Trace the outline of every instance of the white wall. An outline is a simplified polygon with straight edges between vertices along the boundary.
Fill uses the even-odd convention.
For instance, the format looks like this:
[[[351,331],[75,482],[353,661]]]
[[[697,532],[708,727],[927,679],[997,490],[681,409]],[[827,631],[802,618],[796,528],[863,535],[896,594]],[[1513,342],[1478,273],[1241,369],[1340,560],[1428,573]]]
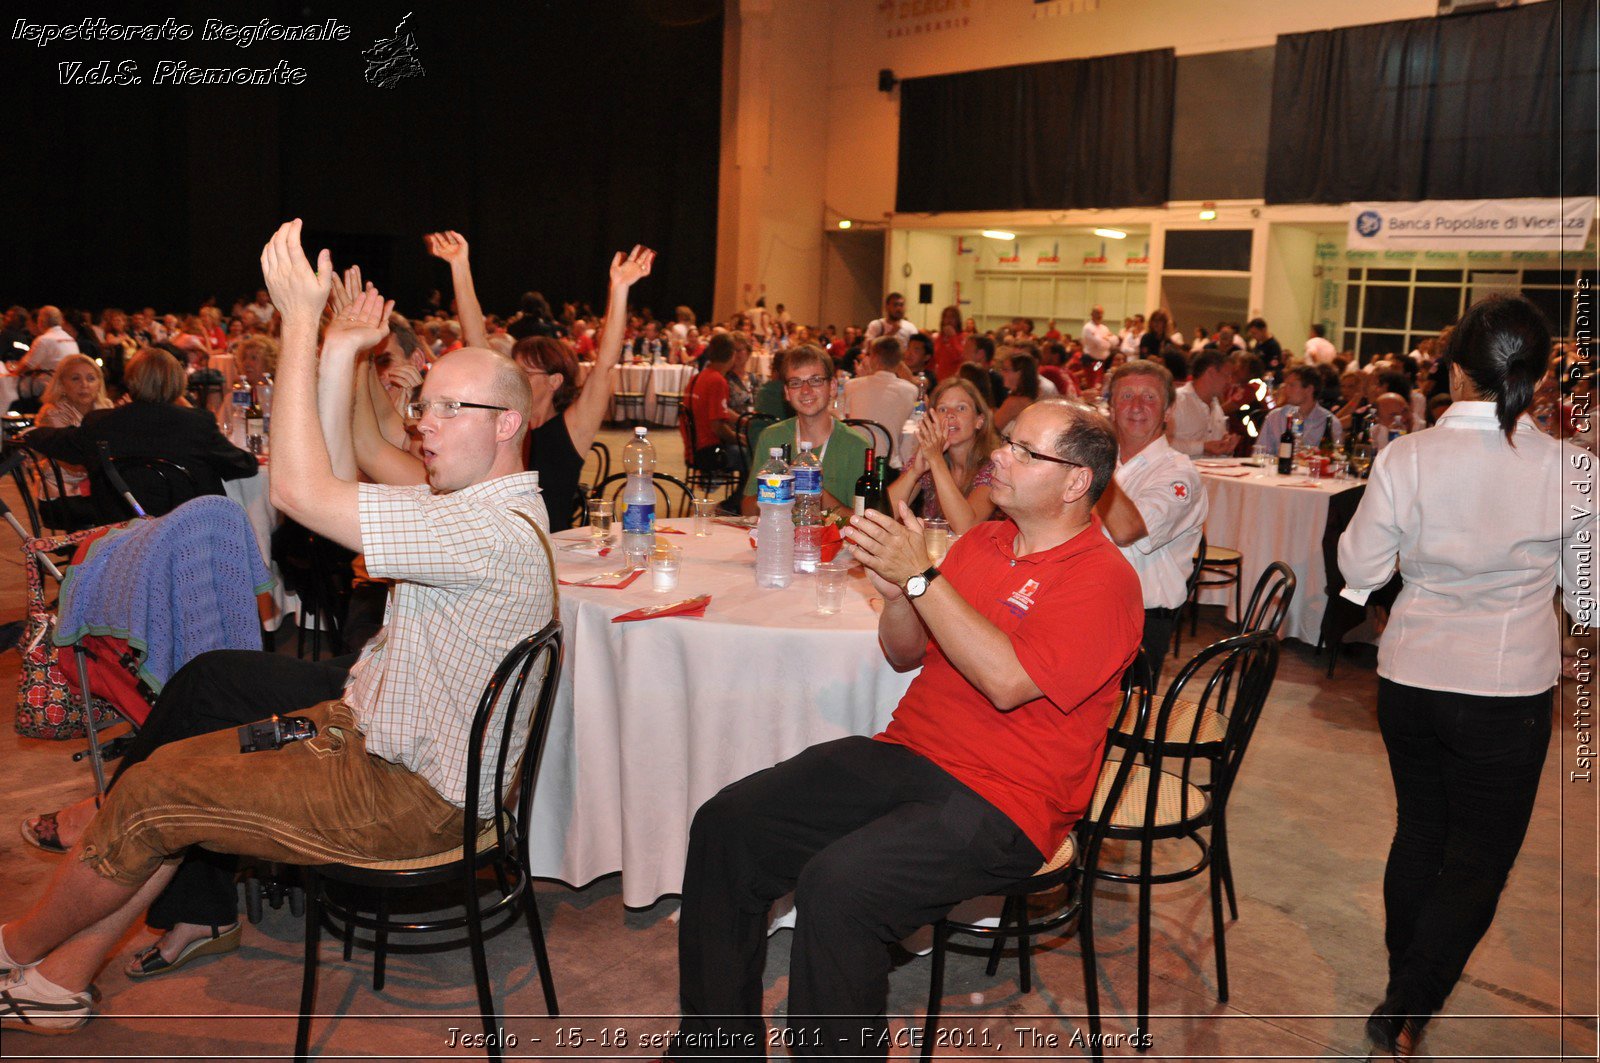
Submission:
[[[1319,234],[1313,229],[1284,225],[1269,226],[1265,274],[1265,291],[1261,310],[1270,330],[1288,352],[1299,355],[1309,334],[1309,326],[1317,317],[1317,291],[1319,281],[1315,274],[1317,263],[1316,251]]]

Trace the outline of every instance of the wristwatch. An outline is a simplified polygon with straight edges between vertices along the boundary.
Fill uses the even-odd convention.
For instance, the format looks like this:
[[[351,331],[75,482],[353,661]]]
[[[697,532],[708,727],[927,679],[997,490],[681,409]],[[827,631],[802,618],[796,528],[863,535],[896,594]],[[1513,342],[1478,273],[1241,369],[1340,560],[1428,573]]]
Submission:
[[[931,566],[921,573],[914,575],[907,580],[903,588],[906,596],[910,599],[917,599],[925,593],[933,580],[941,574],[939,569],[935,566]]]

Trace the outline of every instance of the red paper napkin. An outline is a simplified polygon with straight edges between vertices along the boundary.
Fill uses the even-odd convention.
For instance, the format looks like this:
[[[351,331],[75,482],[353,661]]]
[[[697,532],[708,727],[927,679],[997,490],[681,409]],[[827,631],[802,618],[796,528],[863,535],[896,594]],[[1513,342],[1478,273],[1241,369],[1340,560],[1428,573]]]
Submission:
[[[644,569],[634,569],[624,574],[616,573],[602,573],[597,575],[575,580],[558,579],[558,583],[564,585],[606,589],[619,589],[627,587],[643,573]]]
[[[696,597],[664,605],[647,607],[633,610],[613,617],[611,623],[619,623],[653,619],[670,616],[697,617],[703,616],[712,596],[707,593]]]
[[[687,533],[680,529],[657,526],[654,529],[656,534],[684,535]]]

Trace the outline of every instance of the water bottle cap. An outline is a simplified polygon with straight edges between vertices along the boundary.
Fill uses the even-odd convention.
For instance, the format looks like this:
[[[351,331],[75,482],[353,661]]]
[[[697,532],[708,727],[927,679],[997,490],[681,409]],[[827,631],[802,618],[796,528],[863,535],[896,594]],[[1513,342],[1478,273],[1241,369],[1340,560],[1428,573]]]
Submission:
[[[781,457],[783,452],[782,447],[771,447],[769,450],[769,457],[777,458]]]
[[[637,426],[634,430],[636,437],[645,437],[647,434],[647,428],[644,426]]]
[[[810,452],[813,448],[813,444],[808,441],[803,441],[799,443],[799,449],[803,452]]]

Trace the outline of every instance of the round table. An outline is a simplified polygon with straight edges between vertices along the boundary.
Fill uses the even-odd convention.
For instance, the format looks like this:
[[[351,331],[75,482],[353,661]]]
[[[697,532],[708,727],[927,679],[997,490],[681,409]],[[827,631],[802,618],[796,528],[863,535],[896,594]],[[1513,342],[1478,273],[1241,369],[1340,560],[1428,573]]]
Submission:
[[[625,589],[560,587],[560,604],[565,633],[565,660],[534,796],[531,848],[533,873],[579,886],[620,870],[625,905],[648,906],[664,895],[680,892],[690,823],[697,808],[722,787],[817,743],[853,734],[872,735],[884,727],[914,674],[893,672],[878,646],[872,588],[859,565],[853,570],[842,611],[829,617],[816,613],[812,576],[797,576],[785,590],[757,588],[747,531],[715,524],[709,537],[662,535],[685,554],[678,589],[654,593],[646,572]],[[571,580],[620,567],[616,552],[603,560],[580,548],[588,541],[585,528],[556,535],[558,576]],[[713,596],[703,618],[674,617],[613,625],[611,618],[638,607],[690,598],[703,592]],[[666,521],[662,524],[690,531],[691,521]]]
[[[651,364],[641,363],[614,366],[611,372],[612,393],[627,392],[643,395],[643,421],[650,425],[671,426],[677,423],[681,395],[694,371],[693,365],[664,363]],[[613,421],[630,420],[630,413],[613,399],[609,419]],[[664,403],[661,398],[664,394],[676,397]]]
[[[1206,489],[1209,509],[1204,531],[1209,545],[1237,550],[1242,554],[1242,599],[1247,605],[1250,593],[1263,571],[1274,561],[1283,561],[1295,574],[1298,583],[1281,635],[1315,645],[1318,640],[1322,615],[1326,605],[1326,574],[1321,546],[1332,495],[1361,486],[1362,480],[1311,479],[1301,475],[1279,476],[1273,468],[1255,468],[1240,461],[1203,459],[1196,462]],[[1205,604],[1225,604],[1233,621],[1233,588],[1202,591],[1200,601]]]

